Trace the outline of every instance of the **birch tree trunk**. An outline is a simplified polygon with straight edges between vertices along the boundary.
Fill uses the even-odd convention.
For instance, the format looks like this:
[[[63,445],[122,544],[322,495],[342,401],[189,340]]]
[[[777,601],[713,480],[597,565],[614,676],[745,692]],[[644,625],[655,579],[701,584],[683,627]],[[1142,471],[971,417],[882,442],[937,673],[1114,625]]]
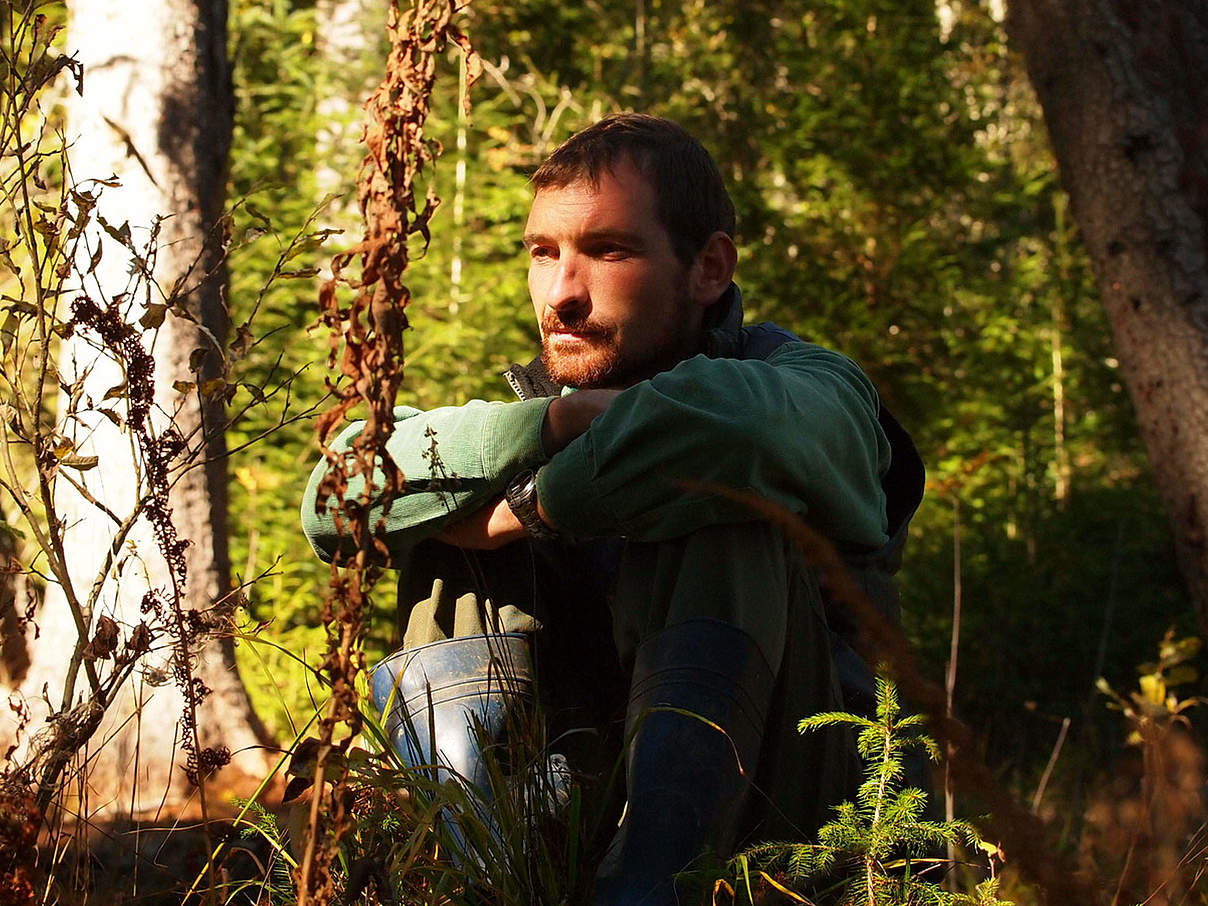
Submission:
[[[318,183],[322,194],[335,193],[354,198],[355,177],[363,151],[361,133],[364,127],[363,102],[373,88],[380,65],[366,66],[365,60],[381,42],[386,14],[386,3],[382,0],[316,0],[317,46],[334,75],[317,104],[322,125],[316,139],[320,164]],[[354,204],[344,204],[344,208],[352,211],[351,217],[360,219]]]
[[[131,252],[99,228],[89,236],[89,256],[101,245],[100,261],[80,290],[99,302],[122,299],[127,322],[134,324],[177,285],[185,289],[180,303],[188,318],[168,313],[158,332],[148,331],[141,340],[154,357],[155,406],[151,417],[160,431],[171,418],[182,435],[204,445],[205,467],[173,471],[170,507],[178,536],[188,541],[185,606],[205,611],[229,593],[223,401],[172,389],[175,382],[201,383],[221,373],[226,324],[225,273],[214,231],[222,210],[232,111],[226,48],[226,0],[156,0],[151,4],[110,0],[76,0],[71,4],[68,47],[76,50],[85,71],[83,97],[75,97],[68,115],[73,181],[78,185],[116,175],[122,185],[103,189],[96,211],[120,234],[128,223],[131,243],[140,248],[152,240],[152,223],[165,216],[155,240],[153,282],[139,281]],[[141,813],[192,795],[184,777],[180,735],[183,698],[173,682],[161,683],[170,651],[162,640],[112,703],[89,748],[85,810]],[[80,381],[86,411],[64,425],[80,456],[97,455],[100,465],[77,478],[98,502],[118,516],[131,512],[146,489],[145,463],[129,431],[97,412],[108,391],[127,382],[120,365],[79,330],[61,348],[60,371],[67,385]],[[202,746],[227,746],[236,756],[217,782],[237,783],[240,770],[257,779],[263,776],[262,733],[235,669],[232,644],[229,638],[209,642],[197,654],[193,673],[211,690],[196,717]],[[29,729],[36,731],[44,689],[54,707],[70,708],[88,694],[87,683],[64,680],[79,633],[61,587],[51,584],[37,620],[40,634],[21,688],[35,718]],[[107,575],[99,603],[87,616],[93,634],[103,614],[116,621],[124,640],[147,615],[139,609],[147,590],[171,587],[172,577],[145,517],[119,546],[121,553]],[[64,559],[77,596],[84,597],[103,567],[115,539],[116,521],[62,480],[57,481],[55,507],[65,527]]]
[[[12,535],[3,529],[6,523],[4,513],[0,511],[0,687],[15,688],[24,681],[30,666],[30,640],[26,638],[25,626],[29,617],[36,610],[36,597],[28,577],[20,567],[17,546]]]
[[[1203,627],[1208,630],[1208,174],[1208,4],[1200,0],[1012,0],[1007,26],[1012,43],[1022,52],[1039,99],[1077,222],[1093,264],[1114,335],[1115,345],[1157,483],[1172,523],[1181,570]]]
[[[316,157],[319,163],[316,179],[319,196],[333,198],[323,212],[322,227],[343,230],[346,236],[355,236],[362,221],[356,201],[356,178],[363,155],[364,103],[380,76],[380,60],[387,50],[383,46],[379,55],[374,52],[381,44],[386,13],[385,0],[316,0],[317,33],[316,42],[325,64],[326,77],[318,83],[322,95],[315,106],[321,124],[316,137]],[[323,279],[329,279],[330,273],[325,265]],[[371,58],[374,62],[372,66],[365,64]]]

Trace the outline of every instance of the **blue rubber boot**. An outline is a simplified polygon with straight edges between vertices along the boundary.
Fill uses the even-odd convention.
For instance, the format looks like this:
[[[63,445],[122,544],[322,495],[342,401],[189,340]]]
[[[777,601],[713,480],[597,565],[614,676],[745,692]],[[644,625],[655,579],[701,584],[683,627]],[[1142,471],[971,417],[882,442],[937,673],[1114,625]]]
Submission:
[[[705,849],[727,858],[736,840],[738,825],[756,767],[775,677],[752,637],[732,625],[714,619],[695,619],[672,625],[645,641],[637,651],[626,720],[628,745],[626,765],[627,802],[625,816],[597,873],[592,906],[679,906],[692,902],[687,889],[676,881],[676,874],[689,870]]]

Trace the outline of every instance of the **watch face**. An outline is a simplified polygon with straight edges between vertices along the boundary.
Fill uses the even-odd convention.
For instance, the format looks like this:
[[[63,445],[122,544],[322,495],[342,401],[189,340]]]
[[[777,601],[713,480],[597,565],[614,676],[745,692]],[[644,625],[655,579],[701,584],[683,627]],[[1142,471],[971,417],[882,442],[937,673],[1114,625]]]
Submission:
[[[505,492],[505,500],[515,516],[531,536],[538,539],[547,540],[556,537],[556,533],[541,520],[537,507],[536,492],[536,476],[532,470],[526,470],[515,477]]]
[[[530,469],[514,477],[506,489],[505,496],[510,506],[524,506],[531,497],[535,496],[535,475]]]

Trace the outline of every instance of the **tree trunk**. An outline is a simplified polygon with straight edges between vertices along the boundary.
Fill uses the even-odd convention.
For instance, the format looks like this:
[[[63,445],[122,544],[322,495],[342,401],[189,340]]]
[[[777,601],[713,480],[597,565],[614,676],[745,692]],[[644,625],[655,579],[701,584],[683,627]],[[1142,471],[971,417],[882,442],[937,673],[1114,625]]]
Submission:
[[[97,210],[119,233],[127,223],[135,246],[147,245],[153,220],[164,215],[153,260],[156,289],[143,285],[127,301],[126,320],[133,324],[179,282],[188,318],[168,314],[157,334],[146,333],[141,340],[154,357],[155,407],[151,417],[161,431],[170,417],[181,434],[203,444],[205,466],[172,473],[171,518],[179,538],[189,541],[183,606],[206,611],[230,592],[223,402],[173,390],[174,382],[201,382],[221,375],[226,327],[225,272],[214,230],[222,211],[232,109],[226,46],[226,0],[158,0],[151,4],[77,0],[71,5],[68,43],[85,67],[84,92],[68,110],[73,180],[84,190],[86,180],[117,175],[122,185],[102,190]],[[191,795],[184,777],[180,735],[183,697],[173,683],[156,684],[167,668],[168,640],[162,639],[115,700],[89,748],[88,787],[92,814],[107,807],[139,813]],[[133,510],[138,495],[147,493],[145,466],[127,426],[121,429],[97,412],[108,390],[126,382],[121,367],[81,329],[61,347],[60,371],[66,384],[82,379],[86,412],[59,427],[75,444],[75,454],[98,456],[99,466],[78,476],[90,494],[120,518]],[[230,637],[210,641],[198,652],[193,672],[211,691],[196,716],[201,746],[227,746],[237,757],[216,781],[226,787],[240,775],[263,777],[262,733],[235,669]],[[145,516],[125,541],[90,620],[93,633],[102,614],[116,620],[124,640],[147,615],[139,609],[147,589],[171,588],[173,580]],[[40,632],[22,688],[27,703],[36,709],[46,688],[53,706],[71,707],[90,691],[83,679],[72,688],[64,673],[79,633],[61,587],[51,584],[37,620]],[[114,543],[116,523],[60,478],[54,504],[64,526],[64,558],[77,597],[86,596]],[[80,290],[102,305],[132,288],[131,254],[99,229],[91,234],[90,252],[103,245],[100,262]]]
[[[316,106],[321,125],[315,140],[319,168],[316,175],[319,196],[335,196],[324,211],[323,227],[341,229],[355,236],[362,220],[356,202],[355,181],[363,154],[361,136],[364,126],[364,102],[380,77],[380,55],[373,52],[381,43],[386,13],[385,0],[316,0],[317,48],[325,62],[324,71],[330,75],[319,83],[321,94]],[[366,58],[375,60],[373,67],[365,65]]]
[[[1012,0],[1008,20],[1009,37],[1024,56],[1031,81],[1037,91],[1073,211],[1093,263],[1115,339],[1115,344],[1157,483],[1172,522],[1181,569],[1203,627],[1208,628],[1208,230],[1208,3],[1180,0]]]
[[[4,513],[0,510],[0,687],[16,688],[25,678],[31,664],[28,631],[29,617],[33,615],[36,605],[36,596],[28,576],[20,566],[17,543],[8,529]]]

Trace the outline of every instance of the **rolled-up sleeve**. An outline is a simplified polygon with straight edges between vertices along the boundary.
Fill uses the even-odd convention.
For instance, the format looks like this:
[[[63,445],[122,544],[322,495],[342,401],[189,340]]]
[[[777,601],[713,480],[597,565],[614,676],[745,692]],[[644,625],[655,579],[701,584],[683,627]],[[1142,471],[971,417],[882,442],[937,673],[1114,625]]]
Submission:
[[[380,503],[370,513],[375,522],[386,512],[385,540],[392,553],[409,549],[414,543],[433,534],[459,514],[471,511],[502,493],[511,477],[524,468],[534,468],[547,461],[541,442],[542,426],[550,398],[509,403],[473,401],[465,405],[423,411],[406,406],[395,408],[395,427],[386,448],[406,479],[404,493],[392,501],[387,512]],[[318,497],[321,485],[331,469],[326,457],[314,467],[303,496],[301,515],[303,530],[316,553],[328,562],[343,542],[336,520],[336,499],[328,498],[320,509]],[[337,455],[351,457],[351,446],[365,425],[358,421],[344,430],[331,445]],[[364,488],[363,478],[352,478],[343,496],[353,500]],[[375,485],[380,487],[384,479],[379,468],[375,473]]]

